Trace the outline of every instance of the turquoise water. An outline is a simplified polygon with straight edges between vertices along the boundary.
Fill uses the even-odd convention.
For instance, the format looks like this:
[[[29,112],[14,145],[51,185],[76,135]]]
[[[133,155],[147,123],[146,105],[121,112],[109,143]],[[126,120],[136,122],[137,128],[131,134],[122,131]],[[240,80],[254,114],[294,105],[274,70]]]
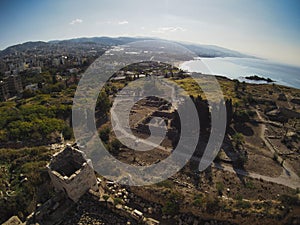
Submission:
[[[270,78],[280,84],[287,86],[294,87],[300,89],[300,67],[291,66],[277,63],[261,59],[241,58],[233,58],[229,57],[227,58],[203,58],[185,62],[180,66],[182,69],[187,70],[193,72],[198,72],[216,75],[222,75],[232,79],[237,79],[244,80],[248,82],[252,82],[243,78],[246,76],[256,75],[267,78]]]

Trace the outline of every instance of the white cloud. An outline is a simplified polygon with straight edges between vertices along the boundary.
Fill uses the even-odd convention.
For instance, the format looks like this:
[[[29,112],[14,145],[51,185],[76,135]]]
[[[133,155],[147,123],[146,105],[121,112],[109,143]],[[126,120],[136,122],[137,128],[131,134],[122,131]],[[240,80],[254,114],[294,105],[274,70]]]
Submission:
[[[96,23],[100,25],[103,24],[118,25],[125,25],[130,23],[126,20],[108,20],[106,21],[100,21]]]
[[[83,20],[81,19],[77,19],[79,18],[76,19],[71,21],[70,24],[71,25],[79,24],[83,22]]]
[[[170,32],[174,32],[178,31],[183,32],[187,30],[181,27],[159,27],[159,28],[151,32],[155,33],[159,33],[161,34]]]
[[[119,21],[118,24],[120,25],[124,25],[130,23],[128,21],[124,20],[123,21]]]

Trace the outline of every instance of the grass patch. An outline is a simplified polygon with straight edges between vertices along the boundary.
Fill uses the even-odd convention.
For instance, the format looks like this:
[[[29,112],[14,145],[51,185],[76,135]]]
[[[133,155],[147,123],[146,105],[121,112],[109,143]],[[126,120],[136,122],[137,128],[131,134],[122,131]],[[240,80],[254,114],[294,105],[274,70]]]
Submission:
[[[156,186],[168,188],[173,188],[174,186],[173,182],[169,180],[165,180],[156,184],[158,185]]]

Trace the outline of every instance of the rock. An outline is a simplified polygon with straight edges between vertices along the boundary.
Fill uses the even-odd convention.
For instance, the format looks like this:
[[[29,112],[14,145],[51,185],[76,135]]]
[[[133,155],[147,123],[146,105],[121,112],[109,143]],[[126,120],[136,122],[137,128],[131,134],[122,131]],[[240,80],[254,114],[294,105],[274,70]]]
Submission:
[[[287,98],[284,93],[280,93],[278,97],[278,100],[281,101],[287,101]]]

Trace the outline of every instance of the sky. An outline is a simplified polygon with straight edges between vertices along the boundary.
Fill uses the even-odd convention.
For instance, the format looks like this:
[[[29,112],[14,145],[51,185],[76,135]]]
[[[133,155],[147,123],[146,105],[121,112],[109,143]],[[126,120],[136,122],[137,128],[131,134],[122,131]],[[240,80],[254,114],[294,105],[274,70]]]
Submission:
[[[171,40],[195,43],[216,45],[234,50],[284,63],[300,66],[300,0],[294,0],[159,0],[29,0],[25,1],[7,0],[1,0],[0,15],[0,26],[1,30],[0,45],[1,50],[11,45],[22,43],[28,41],[44,41],[66,39],[81,37],[108,36],[129,36],[156,37]]]

